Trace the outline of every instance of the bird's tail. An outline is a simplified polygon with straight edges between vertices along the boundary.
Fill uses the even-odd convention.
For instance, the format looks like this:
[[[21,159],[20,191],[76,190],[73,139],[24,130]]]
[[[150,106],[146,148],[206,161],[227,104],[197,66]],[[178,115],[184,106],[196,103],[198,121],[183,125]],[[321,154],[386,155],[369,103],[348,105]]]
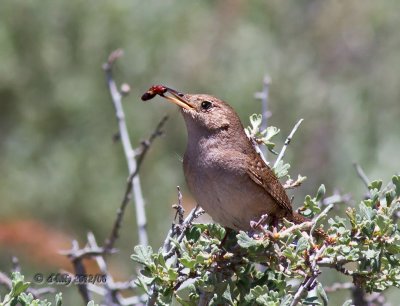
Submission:
[[[289,217],[289,221],[290,221],[296,224],[300,224],[302,223],[311,221],[311,220],[296,212],[293,212],[291,216]]]

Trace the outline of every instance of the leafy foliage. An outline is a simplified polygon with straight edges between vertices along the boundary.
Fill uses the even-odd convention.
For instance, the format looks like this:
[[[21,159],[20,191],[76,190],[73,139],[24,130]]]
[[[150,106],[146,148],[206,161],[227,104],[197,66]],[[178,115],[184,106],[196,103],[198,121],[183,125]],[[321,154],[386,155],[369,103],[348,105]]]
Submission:
[[[338,216],[329,218],[328,214],[333,205],[321,207],[326,191],[325,185],[321,185],[314,196],[306,196],[302,207],[298,211],[312,221],[297,225],[285,220],[278,228],[271,228],[267,225],[252,233],[240,232],[225,229],[217,224],[192,224],[188,226],[181,241],[173,240],[175,251],[172,257],[163,248],[154,253],[151,247],[136,246],[132,259],[143,266],[136,283],[160,305],[170,305],[174,300],[183,305],[195,305],[205,300],[211,305],[295,305],[299,303],[306,305],[328,305],[328,296],[318,278],[322,267],[330,268],[351,277],[354,285],[364,288],[368,292],[380,292],[392,286],[400,287],[400,232],[397,225],[396,213],[400,204],[400,176],[394,176],[389,184],[383,188],[383,181],[374,181],[368,186],[369,197],[361,201],[357,207],[349,207],[346,211],[346,219]],[[275,146],[271,141],[272,136],[277,134],[278,130],[258,132],[261,122],[259,115],[250,116],[251,126],[245,130],[248,135],[267,145],[271,149]],[[282,176],[287,175],[288,165],[281,160],[274,170]],[[290,181],[289,188],[297,184]],[[306,178],[299,176],[298,181],[302,181]],[[325,225],[324,235],[320,235]]]
[[[35,299],[31,293],[26,293],[26,291],[30,286],[30,282],[24,282],[24,276],[17,272],[12,273],[12,287],[10,291],[4,298],[2,302],[0,302],[0,306],[12,306],[16,305],[29,306],[49,306],[53,305],[57,306],[61,306],[62,302],[62,297],[61,293],[56,294],[54,304],[45,300]]]
[[[400,178],[394,175],[392,183],[382,189],[382,184],[370,183],[371,199],[364,199],[357,207],[347,208],[347,218],[336,217],[328,219],[327,239],[322,240],[308,230],[303,231],[297,226],[285,221],[279,231],[272,232],[266,227],[263,232],[251,235],[244,232],[227,231],[217,224],[193,224],[186,232],[182,243],[178,244],[174,258],[166,259],[163,250],[154,253],[150,247],[136,247],[132,258],[143,266],[137,284],[148,293],[157,290],[157,304],[168,305],[175,299],[183,305],[197,305],[201,295],[207,294],[211,305],[225,304],[230,305],[290,305],[298,288],[292,280],[302,280],[313,274],[321,274],[320,267],[329,267],[352,277],[355,285],[365,288],[367,292],[380,292],[391,286],[400,287],[400,233],[393,217],[399,206],[399,186],[394,185]],[[318,204],[325,192],[322,185],[314,197],[307,196],[300,211],[316,220],[327,220],[327,210],[322,212]],[[313,288],[307,288],[307,293],[299,301],[305,305],[326,305],[328,298],[321,283],[317,281]],[[345,266],[349,263],[353,263],[351,270]]]

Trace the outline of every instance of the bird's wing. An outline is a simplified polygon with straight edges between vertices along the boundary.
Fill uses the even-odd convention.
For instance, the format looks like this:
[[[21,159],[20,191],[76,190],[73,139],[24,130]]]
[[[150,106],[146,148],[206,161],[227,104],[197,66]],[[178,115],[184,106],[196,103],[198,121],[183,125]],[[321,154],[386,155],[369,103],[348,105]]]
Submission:
[[[274,174],[272,170],[268,167],[257,153],[248,158],[247,172],[250,178],[261,187],[284,209],[292,212],[292,207],[289,199],[282,185]]]

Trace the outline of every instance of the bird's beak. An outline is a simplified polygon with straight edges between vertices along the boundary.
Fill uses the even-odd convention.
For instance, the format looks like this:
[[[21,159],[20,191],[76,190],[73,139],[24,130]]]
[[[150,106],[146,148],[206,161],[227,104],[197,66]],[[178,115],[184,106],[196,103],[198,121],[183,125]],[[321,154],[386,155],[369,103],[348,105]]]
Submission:
[[[162,97],[177,105],[182,108],[189,110],[193,109],[195,107],[186,99],[184,94],[177,91],[173,89],[166,87],[166,90]]]

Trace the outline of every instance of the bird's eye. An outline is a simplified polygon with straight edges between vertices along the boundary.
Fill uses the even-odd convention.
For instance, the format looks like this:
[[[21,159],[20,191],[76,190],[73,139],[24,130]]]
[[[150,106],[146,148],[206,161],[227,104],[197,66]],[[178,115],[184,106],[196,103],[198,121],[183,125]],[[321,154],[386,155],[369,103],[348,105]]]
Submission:
[[[207,110],[211,108],[212,107],[212,103],[208,101],[203,101],[201,104],[201,106],[203,110]]]

